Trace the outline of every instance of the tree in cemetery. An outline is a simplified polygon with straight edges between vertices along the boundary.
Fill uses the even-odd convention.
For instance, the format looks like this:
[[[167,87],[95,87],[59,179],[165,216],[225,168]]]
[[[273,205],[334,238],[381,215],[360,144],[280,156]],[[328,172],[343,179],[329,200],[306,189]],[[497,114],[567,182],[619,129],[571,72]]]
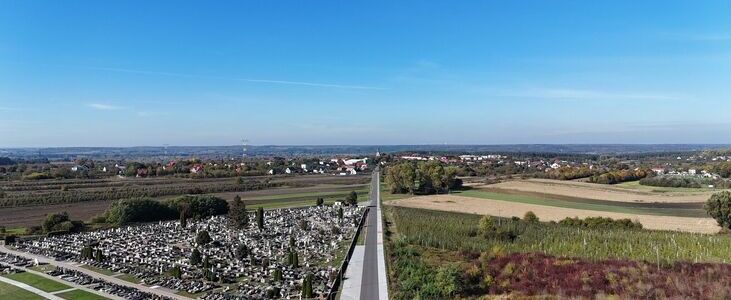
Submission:
[[[94,253],[94,259],[98,262],[102,262],[104,258],[103,253],[101,249],[96,249],[96,251]]]
[[[240,196],[236,195],[234,198],[233,204],[229,212],[229,219],[233,226],[237,228],[242,229],[247,227],[249,222],[249,218],[248,213],[246,209],[245,203],[242,201]]]
[[[346,203],[350,205],[357,205],[357,201],[358,197],[357,193],[355,191],[351,191],[346,198]]]
[[[313,290],[312,285],[313,277],[311,274],[307,274],[304,278],[303,280],[301,297],[305,299],[309,299],[313,298]]]
[[[182,271],[179,265],[176,265],[171,268],[170,273],[171,276],[177,279],[181,279],[182,277]]]
[[[283,276],[281,268],[277,267],[273,272],[273,280],[277,282],[281,281],[283,280]]]
[[[17,238],[15,235],[5,235],[4,237],[4,241],[5,245],[10,245],[15,243]]]
[[[316,206],[322,206],[324,203],[324,199],[322,197],[318,197],[316,200]]]
[[[185,228],[187,227],[188,209],[189,209],[187,204],[185,204],[180,206],[180,212],[179,216],[180,220],[180,224],[181,228]]]
[[[343,218],[343,209],[341,205],[338,210],[338,217],[341,221]]]
[[[253,266],[258,264],[258,262],[253,251],[249,251],[249,256],[250,264]]]
[[[731,192],[727,191],[716,193],[709,198],[704,206],[709,216],[710,216],[716,220],[719,226],[727,229],[731,229]]]
[[[281,298],[281,289],[278,287],[273,286],[266,289],[266,297],[269,299],[277,299]]]
[[[243,178],[239,176],[238,178],[237,176],[236,183],[240,185],[244,184],[244,182]]]
[[[256,212],[256,215],[257,225],[259,229],[263,229],[264,227],[264,211],[262,207],[259,207]]]
[[[80,254],[82,259],[93,259],[93,250],[91,246],[89,245],[85,245],[82,249]]]
[[[299,267],[299,261],[298,254],[297,252],[293,250],[292,252],[293,254],[292,267],[295,268]]]
[[[209,256],[205,256],[203,260],[203,268],[205,269],[209,269],[211,266]]]
[[[289,241],[289,245],[290,249],[293,249],[295,246],[295,241],[294,237],[290,236]]]
[[[240,260],[241,260],[245,259],[248,255],[249,251],[248,247],[244,244],[239,244],[238,246],[235,254],[237,259]]]
[[[195,266],[196,265],[200,264],[202,260],[200,251],[197,248],[193,250],[190,259],[190,264]]]
[[[198,232],[195,240],[197,245],[205,245],[211,242],[212,240],[208,232],[208,231],[203,230]]]

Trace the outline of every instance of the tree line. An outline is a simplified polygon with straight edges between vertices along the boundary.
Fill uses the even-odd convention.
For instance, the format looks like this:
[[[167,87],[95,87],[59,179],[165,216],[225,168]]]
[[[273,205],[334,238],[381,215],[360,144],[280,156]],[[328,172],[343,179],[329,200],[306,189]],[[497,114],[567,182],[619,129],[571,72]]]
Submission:
[[[445,193],[452,189],[459,189],[462,185],[462,181],[456,177],[457,169],[450,166],[445,167],[442,163],[436,161],[422,162],[411,162],[405,161],[386,167],[386,173],[385,180],[389,187],[391,193],[429,194],[440,193]]]
[[[117,225],[123,225],[128,223],[141,222],[150,222],[164,220],[170,220],[181,217],[181,219],[190,218],[200,219],[208,216],[226,214],[229,212],[229,207],[227,202],[220,198],[211,196],[187,195],[162,201],[158,201],[148,198],[137,198],[120,200],[116,201],[107,209],[103,215],[105,222]]]
[[[635,181],[653,174],[652,170],[639,168],[634,170],[616,170],[589,177],[589,182],[603,184],[615,184],[630,181]]]
[[[229,181],[203,182],[185,182],[147,186],[143,185],[137,185],[122,187],[113,187],[102,189],[64,190],[63,186],[58,190],[53,191],[8,193],[0,199],[0,207],[26,206],[52,204],[59,204],[92,201],[105,201],[131,198],[154,197],[187,194],[203,194],[225,192],[237,192],[264,189],[281,185],[281,183],[272,183],[265,180],[240,182],[231,180]]]

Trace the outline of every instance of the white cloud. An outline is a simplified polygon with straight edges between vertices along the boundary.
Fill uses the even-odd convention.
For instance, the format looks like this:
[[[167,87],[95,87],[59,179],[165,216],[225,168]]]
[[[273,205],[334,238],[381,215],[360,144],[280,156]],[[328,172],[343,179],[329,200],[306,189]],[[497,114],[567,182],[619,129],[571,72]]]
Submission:
[[[118,106],[108,104],[98,103],[91,103],[87,105],[89,107],[98,110],[107,110],[105,111],[114,110],[119,110],[123,108]]]
[[[618,92],[613,92],[597,90],[575,89],[566,89],[561,88],[557,89],[540,89],[499,93],[498,96],[510,97],[529,98],[551,99],[580,100],[679,100],[684,98],[676,95],[658,94],[654,93]]]

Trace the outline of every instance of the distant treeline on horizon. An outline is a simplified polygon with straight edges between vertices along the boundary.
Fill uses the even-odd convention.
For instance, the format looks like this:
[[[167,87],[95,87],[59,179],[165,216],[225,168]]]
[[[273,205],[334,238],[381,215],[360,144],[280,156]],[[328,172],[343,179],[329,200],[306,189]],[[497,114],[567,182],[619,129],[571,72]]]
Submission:
[[[731,149],[731,144],[515,144],[493,145],[471,145],[442,144],[438,145],[262,145],[254,146],[248,144],[245,155],[250,156],[320,156],[343,155],[372,155],[379,151],[383,153],[400,153],[409,152],[427,154],[472,154],[493,152],[498,153],[546,153],[569,154],[621,154],[671,152],[685,152],[722,149]],[[196,157],[219,158],[242,156],[244,152],[241,145],[233,146],[167,146],[107,147],[59,147],[37,148],[0,148],[0,156],[23,159],[32,158],[45,158],[51,160],[60,160],[80,157],[113,159],[117,158],[142,157]]]

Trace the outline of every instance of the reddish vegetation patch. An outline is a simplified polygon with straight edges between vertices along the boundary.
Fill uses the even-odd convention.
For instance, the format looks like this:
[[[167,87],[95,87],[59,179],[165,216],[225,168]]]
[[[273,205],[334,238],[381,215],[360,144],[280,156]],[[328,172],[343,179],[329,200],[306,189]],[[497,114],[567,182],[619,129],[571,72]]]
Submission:
[[[691,299],[731,299],[731,264],[677,263],[671,266],[657,266],[650,263],[620,260],[611,260],[595,262],[586,260],[559,258],[537,253],[514,253],[483,261],[483,272],[480,285],[483,291],[492,294],[553,295],[572,297],[593,298],[598,294],[615,295],[625,298],[640,299],[682,298]]]

